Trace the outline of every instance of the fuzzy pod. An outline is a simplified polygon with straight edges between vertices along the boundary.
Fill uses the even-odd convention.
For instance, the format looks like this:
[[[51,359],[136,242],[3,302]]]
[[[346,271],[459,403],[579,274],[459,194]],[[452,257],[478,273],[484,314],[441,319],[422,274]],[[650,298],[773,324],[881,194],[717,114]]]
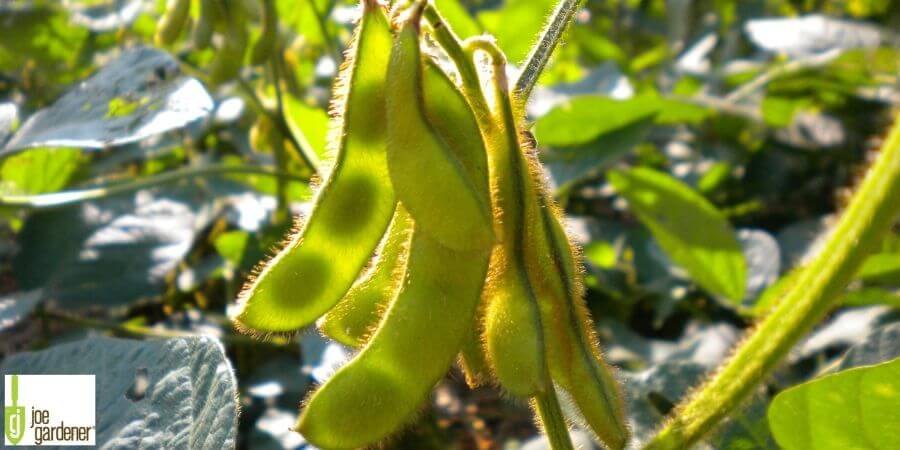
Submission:
[[[398,204],[384,241],[371,269],[358,280],[343,299],[322,318],[319,325],[320,330],[329,337],[343,344],[354,348],[361,347],[376,326],[389,301],[393,298],[399,287],[406,265],[406,260],[413,228],[411,219],[402,204]]]
[[[154,37],[155,43],[159,46],[167,46],[172,45],[187,26],[190,14],[191,0],[169,0],[164,13],[161,18]]]
[[[386,155],[384,98],[385,74],[391,47],[392,34],[384,11],[374,0],[365,0],[363,14],[341,72],[335,94],[333,131],[330,143],[336,152],[334,165],[315,197],[311,215],[280,252],[261,268],[257,277],[246,286],[240,297],[240,307],[235,316],[238,326],[258,332],[283,332],[296,330],[314,322],[336,304],[349,290],[380,242],[395,210],[396,201],[388,173]]]
[[[459,90],[440,70],[429,70],[430,64],[424,62],[419,45],[420,34],[419,23],[424,3],[417,3],[403,15],[391,55],[387,77],[388,163],[391,179],[400,201],[404,204],[421,229],[446,246],[459,250],[487,249],[493,242],[485,149],[474,115]],[[436,96],[441,102],[437,111],[427,112],[425,96]]]
[[[252,65],[258,65],[267,61],[275,51],[277,46],[278,32],[277,12],[274,0],[260,0],[261,4],[262,16],[261,32],[259,37],[252,47],[250,60]]]
[[[542,173],[530,141],[518,126],[523,116],[522,108],[511,99],[506,88],[507,84],[503,79],[495,84],[496,103],[500,116],[497,121],[503,124],[507,145],[492,149],[492,154],[497,150],[504,151],[509,158],[510,171],[506,174],[498,173],[491,176],[517,178],[521,191],[520,195],[522,215],[519,219],[523,230],[522,252],[525,272],[537,303],[544,342],[547,368],[554,384],[560,387],[574,403],[589,428],[609,447],[615,449],[624,448],[629,438],[623,399],[611,369],[603,360],[583,296],[582,275],[576,249],[571,243],[562,225],[562,215],[546,188]],[[504,69],[495,66],[495,71]]]
[[[202,50],[208,48],[211,44],[216,24],[218,11],[214,0],[199,0],[199,12],[196,24],[192,31],[192,39],[195,49]]]
[[[226,8],[221,9],[222,16],[221,25],[224,29],[225,40],[223,45],[216,53],[209,67],[209,80],[212,85],[218,85],[233,79],[239,75],[244,63],[244,58],[249,40],[245,12],[237,3],[229,3]]]
[[[489,251],[462,252],[445,247],[415,226],[406,272],[401,289],[390,303],[374,335],[354,358],[339,370],[311,396],[303,409],[296,428],[310,443],[323,448],[361,448],[375,443],[395,433],[413,419],[435,385],[447,371],[473,327],[489,258]]]

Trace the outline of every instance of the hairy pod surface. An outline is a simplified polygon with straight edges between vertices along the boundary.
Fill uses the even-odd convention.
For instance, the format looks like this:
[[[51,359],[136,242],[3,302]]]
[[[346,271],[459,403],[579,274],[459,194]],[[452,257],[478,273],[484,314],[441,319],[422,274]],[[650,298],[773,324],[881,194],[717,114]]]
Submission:
[[[399,26],[390,59],[387,81],[388,158],[390,174],[398,198],[407,208],[420,229],[450,248],[467,250],[487,248],[493,240],[484,145],[475,118],[463,96],[452,82],[437,68],[424,62],[419,46],[419,22],[424,4],[416,3]],[[426,96],[433,96],[441,102],[429,112],[426,108]]]
[[[211,45],[217,14],[215,0],[200,0],[199,5],[199,12],[197,22],[192,32],[192,38],[194,47],[199,50],[206,49]]]
[[[489,251],[462,252],[447,248],[420,230],[415,224],[407,268],[401,289],[391,303],[371,340],[349,363],[337,371],[309,400],[298,421],[297,430],[314,445],[326,448],[359,448],[376,442],[392,434],[411,420],[434,386],[446,372],[472,329],[488,265]]]
[[[262,16],[261,34],[253,46],[251,53],[251,64],[256,65],[264,63],[269,59],[275,50],[277,42],[278,34],[277,11],[273,0],[260,0],[261,4]]]
[[[375,1],[365,0],[362,18],[342,69],[333,107],[335,120],[331,143],[337,151],[334,166],[316,195],[311,215],[282,251],[263,267],[258,276],[241,295],[241,307],[235,317],[239,326],[264,332],[292,331],[312,323],[337,303],[348,291],[379,243],[395,210],[396,200],[388,174],[385,145],[384,95],[385,75],[392,37],[385,13]]]
[[[412,221],[402,204],[398,204],[384,241],[371,269],[357,281],[343,299],[323,317],[320,328],[323,333],[341,343],[354,348],[362,346],[379,320],[382,313],[399,288],[406,265],[406,259],[412,234]]]
[[[190,14],[190,10],[191,0],[168,0],[165,11],[161,18],[155,34],[155,41],[157,45],[162,46],[172,45],[177,39],[187,25]]]
[[[522,248],[527,276],[537,301],[550,376],[572,399],[591,430],[608,446],[615,449],[623,448],[627,442],[629,433],[625,420],[623,401],[611,369],[603,361],[584,300],[579,265],[574,248],[570,242],[561,223],[562,217],[545,187],[539,164],[531,151],[531,147],[518,128],[520,112],[503,88],[499,88],[497,102],[502,115],[501,121],[507,129],[507,147],[500,146],[491,153],[508,153],[510,170],[507,176],[518,178],[517,184],[521,187],[522,224],[525,244]]]
[[[244,57],[248,44],[248,34],[246,24],[246,16],[243,9],[237,1],[226,5],[220,11],[222,16],[220,22],[224,28],[224,43],[222,48],[217,51],[214,58],[210,64],[209,77],[211,84],[217,85],[237,77],[244,62]]]
[[[489,361],[494,372],[503,387],[515,396],[530,397],[541,392],[548,386],[544,338],[536,297],[527,274],[525,262],[525,247],[529,244],[525,241],[524,218],[528,178],[519,173],[523,168],[518,150],[516,128],[510,128],[501,121],[495,121],[498,128],[492,135],[490,146],[491,179],[494,202],[495,232],[499,237],[500,243],[494,248],[488,286],[485,292],[486,308],[484,338]]]

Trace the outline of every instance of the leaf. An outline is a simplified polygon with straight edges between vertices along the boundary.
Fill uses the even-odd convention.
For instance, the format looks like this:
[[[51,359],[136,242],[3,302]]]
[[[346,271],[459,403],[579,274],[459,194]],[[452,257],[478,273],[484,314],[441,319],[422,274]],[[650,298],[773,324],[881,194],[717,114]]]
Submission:
[[[162,293],[165,278],[191,248],[197,232],[209,222],[211,207],[207,202],[210,195],[195,185],[183,183],[89,202],[76,207],[36,212],[29,216],[18,238],[21,250],[13,262],[14,272],[25,290],[46,287],[45,295],[67,308],[78,309],[101,305],[108,306],[123,305]]]
[[[0,162],[0,194],[31,195],[55,192],[63,189],[79,166],[80,158],[80,152],[75,149],[64,149],[42,148],[11,156]]]
[[[285,98],[284,108],[286,121],[290,130],[303,148],[303,152],[317,163],[322,160],[327,159],[327,134],[329,127],[329,116],[324,110],[310,106],[288,94]]]
[[[111,32],[128,26],[136,20],[144,8],[142,0],[108,0],[104,2],[91,2],[86,5],[71,1],[64,2],[71,15],[71,22],[96,32]]]
[[[587,144],[605,134],[654,116],[659,111],[659,104],[655,99],[647,97],[634,98],[629,100],[615,100],[607,97],[595,96],[580,96],[572,99],[568,102],[555,108],[535,123],[534,130],[535,137],[540,144],[546,146],[569,147]]]
[[[894,322],[876,328],[861,342],[855,345],[848,350],[841,360],[840,369],[847,369],[861,366],[872,365],[898,358],[900,358],[900,322]]]
[[[875,284],[893,286],[900,286],[900,253],[880,253],[869,256],[857,273],[856,277],[868,283]]]
[[[460,39],[463,39],[477,35],[482,32],[481,27],[472,17],[459,0],[434,0],[433,4]]]
[[[208,116],[213,108],[212,99],[200,82],[181,73],[179,63],[166,53],[152,48],[139,47],[127,50],[92,76],[65,94],[50,107],[39,111],[29,118],[0,152],[0,156],[27,148],[40,147],[69,147],[99,149],[135,142],[145,138],[181,128],[188,124]]]
[[[4,103],[0,103],[0,145],[3,145],[9,136],[18,126],[18,108],[16,104],[11,102],[6,102]]]
[[[785,450],[814,448],[818,450],[862,448],[895,448],[900,441],[900,407],[900,358],[881,364],[851,369],[819,378],[784,391],[775,397],[768,411],[769,424],[778,443]]]
[[[97,445],[103,448],[232,448],[236,445],[237,417],[238,412],[236,382],[232,369],[220,344],[211,338],[195,337],[150,341],[140,341],[99,337],[92,337],[76,342],[60,345],[41,351],[16,354],[7,358],[0,367],[1,373],[38,374],[96,374]]]
[[[20,322],[28,317],[31,313],[39,304],[42,298],[43,292],[39,289],[30,291],[20,292],[0,298],[0,332],[4,331],[16,325]]]
[[[652,126],[651,117],[645,119],[616,130],[604,134],[591,143],[574,147],[551,148],[541,154],[541,158],[550,173],[559,195],[565,194],[573,185],[586,179],[613,165],[645,139]]]
[[[878,27],[861,22],[837,19],[817,14],[811,14],[805,16],[789,18],[756,19],[747,21],[744,28],[751,41],[761,49],[772,52],[783,52],[793,56],[809,55],[835,49],[869,48],[880,46],[884,34]]]
[[[555,0],[506,0],[501,8],[495,10],[478,12],[477,18],[483,24],[486,30],[496,37],[499,45],[509,59],[510,63],[517,64],[523,63],[532,45],[536,41],[538,34],[543,28],[546,16],[550,13],[555,5]]]
[[[648,168],[636,168],[626,171],[613,170],[608,173],[608,179],[618,193],[628,200],[631,209],[650,230],[662,248],[675,263],[681,265],[698,284],[712,293],[722,295],[736,302],[743,298],[746,284],[746,266],[741,248],[729,223],[714,206],[686,185],[666,174]]]

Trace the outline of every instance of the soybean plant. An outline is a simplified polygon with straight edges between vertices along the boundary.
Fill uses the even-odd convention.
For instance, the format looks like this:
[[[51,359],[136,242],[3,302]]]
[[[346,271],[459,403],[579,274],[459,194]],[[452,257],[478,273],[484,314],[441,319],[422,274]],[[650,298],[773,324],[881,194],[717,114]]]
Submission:
[[[381,442],[412,420],[431,390],[459,356],[471,384],[493,379],[512,396],[530,399],[555,448],[572,448],[558,394],[570,399],[587,426],[611,448],[623,448],[629,438],[617,381],[601,356],[584,301],[579,256],[563,228],[560,213],[547,190],[525,128],[520,98],[509,92],[503,53],[488,39],[460,42],[433,8],[420,0],[389,12],[373,0],[367,0],[335,89],[333,147],[337,158],[317,194],[311,215],[276,256],[260,267],[257,277],[245,287],[235,319],[239,327],[259,333],[293,331],[317,321],[322,332],[360,351],[307,399],[296,427],[312,444],[328,448],[354,448]],[[450,74],[424,48],[427,32],[454,65]],[[487,52],[494,69],[476,69],[475,53]],[[494,99],[488,103],[480,86],[483,82],[493,84]]]

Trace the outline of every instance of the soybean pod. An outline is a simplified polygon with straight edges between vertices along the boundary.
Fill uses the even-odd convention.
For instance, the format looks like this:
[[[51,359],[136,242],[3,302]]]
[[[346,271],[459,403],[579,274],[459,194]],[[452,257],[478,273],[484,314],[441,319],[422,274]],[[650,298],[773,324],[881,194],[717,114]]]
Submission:
[[[217,0],[199,0],[199,12],[197,22],[192,32],[192,39],[195,48],[199,50],[205,49],[209,47],[211,43],[215,25],[217,12],[215,2]]]
[[[239,311],[235,318],[240,327],[261,331],[292,331],[312,323],[337,303],[351,287],[379,243],[392,217],[396,203],[388,173],[386,157],[384,95],[385,77],[392,37],[386,15],[375,0],[365,0],[363,4],[363,14],[335,89],[333,129],[330,144],[336,152],[334,165],[315,197],[313,210],[307,221],[280,252],[259,271],[259,275],[242,291]]]
[[[173,44],[187,25],[189,19],[191,0],[168,0],[165,11],[156,30],[155,37],[156,44],[160,46],[167,46]]]
[[[409,9],[404,24],[397,34],[388,70],[387,89],[387,116],[396,118],[396,126],[388,127],[388,168],[398,198],[406,207],[421,229],[446,246],[460,250],[468,250],[488,247],[492,242],[490,204],[484,148],[475,118],[461,94],[451,82],[441,80],[442,72],[428,69],[429,65],[423,65],[419,42],[419,23],[424,5],[419,1]],[[437,91],[442,86],[451,86],[438,106],[449,105],[455,100],[466,107],[461,110],[450,108],[427,112],[425,94]],[[454,120],[437,126],[433,121],[436,115],[454,116]]]
[[[370,271],[357,281],[342,300],[323,317],[319,328],[326,335],[345,345],[352,347],[361,347],[378,323],[381,315],[397,291],[405,269],[412,228],[412,223],[408,214],[401,204],[398,204],[384,241]]]
[[[225,37],[223,47],[218,50],[210,65],[209,72],[210,84],[217,85],[237,77],[244,62],[244,56],[248,43],[248,37],[246,25],[246,19],[243,8],[238,2],[223,3],[219,0],[219,10],[222,16],[221,20]]]
[[[275,50],[277,44],[278,32],[277,11],[273,0],[261,0],[262,18],[261,33],[254,45],[251,51],[251,64],[256,65],[262,64],[269,59]]]
[[[518,173],[522,168],[514,143],[517,138],[515,129],[501,129],[491,146],[490,159],[491,163],[495,213],[500,244],[494,248],[488,286],[485,292],[486,305],[484,338],[490,364],[501,385],[512,394],[522,397],[530,397],[544,390],[547,386],[543,333],[536,297],[527,274],[524,260],[526,243],[523,225],[526,188],[523,184],[523,177]]]
[[[447,371],[473,326],[489,258],[489,251],[462,252],[446,248],[416,226],[414,230],[407,269],[401,290],[391,302],[375,334],[354,359],[340,369],[307,401],[296,428],[311,444],[326,448],[361,448],[393,434],[413,418],[433,387]]]
[[[592,431],[608,446],[615,449],[624,448],[629,434],[624,416],[624,407],[621,395],[611,370],[603,360],[584,301],[578,257],[561,224],[562,215],[547,192],[531,143],[518,128],[521,109],[509,96],[502,66],[498,67],[495,60],[495,92],[498,96],[495,102],[500,111],[500,121],[506,129],[508,148],[501,145],[491,151],[508,151],[510,171],[506,176],[519,179],[511,182],[521,187],[522,224],[526,245],[522,246],[526,273],[537,302],[545,349],[547,367],[553,380],[568,394]],[[504,177],[498,171],[491,176]]]

